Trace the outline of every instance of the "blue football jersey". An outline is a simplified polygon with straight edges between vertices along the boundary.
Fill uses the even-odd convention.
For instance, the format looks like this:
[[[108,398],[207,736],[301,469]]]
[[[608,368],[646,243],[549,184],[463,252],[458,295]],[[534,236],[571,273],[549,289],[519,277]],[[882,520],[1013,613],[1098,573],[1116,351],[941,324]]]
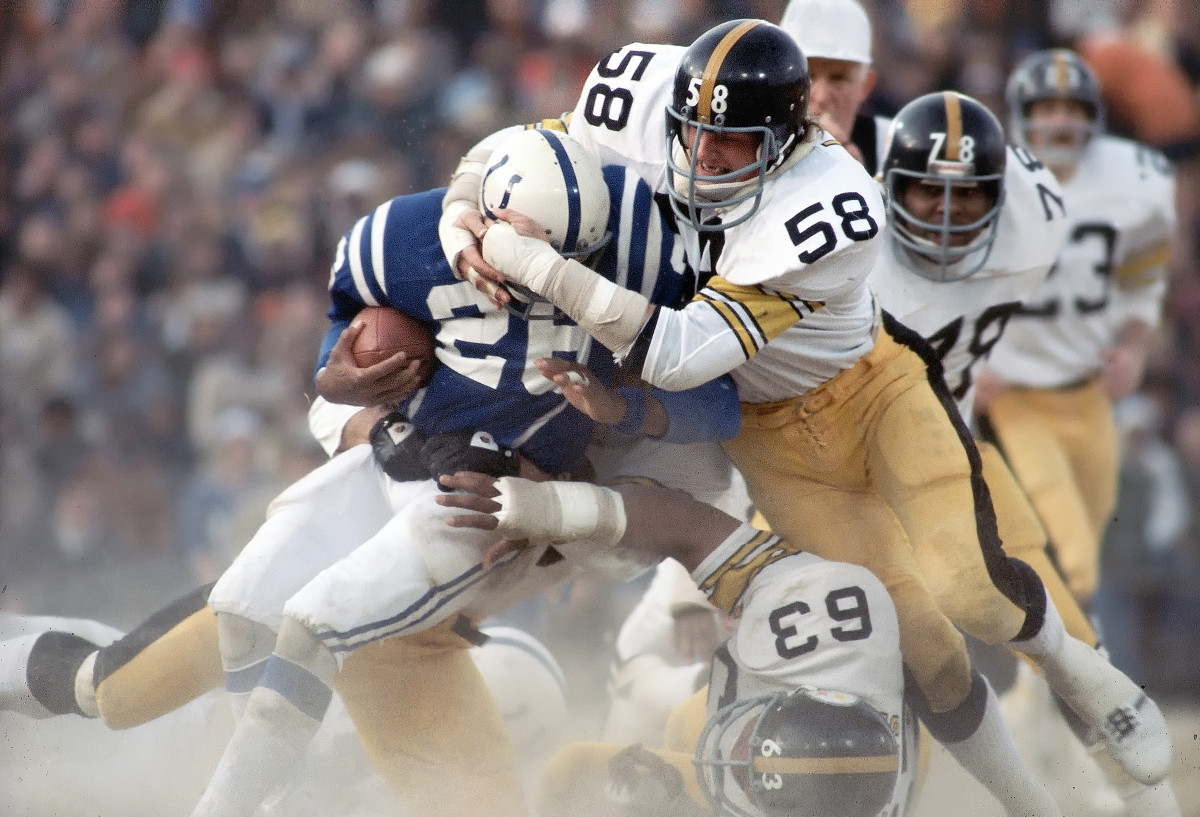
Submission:
[[[398,406],[421,431],[427,435],[461,430],[488,431],[503,445],[517,449],[545,471],[557,474],[577,467],[592,436],[593,421],[569,405],[553,383],[541,375],[532,361],[540,357],[557,357],[586,364],[609,382],[615,370],[612,355],[548,303],[536,303],[528,320],[496,308],[470,283],[458,279],[445,259],[437,231],[444,189],[393,198],[359,220],[339,243],[329,279],[331,326],[322,347],[318,367],[323,366],[334,343],[360,309],[368,305],[392,306],[425,323],[434,336],[438,364],[429,383]],[[682,259],[647,186],[622,166],[604,168],[611,195],[610,240],[595,268],[605,277],[643,293],[655,303],[673,305],[682,297],[682,276],[671,264]]]

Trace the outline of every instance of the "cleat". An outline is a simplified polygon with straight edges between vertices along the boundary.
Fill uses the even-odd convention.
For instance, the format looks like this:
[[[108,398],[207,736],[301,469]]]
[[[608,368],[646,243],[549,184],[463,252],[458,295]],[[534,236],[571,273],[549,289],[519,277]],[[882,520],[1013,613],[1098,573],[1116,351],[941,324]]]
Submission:
[[[1104,743],[1114,761],[1133,779],[1145,785],[1154,785],[1168,776],[1172,761],[1172,749],[1169,729],[1159,707],[1130,679],[1091,648],[1075,641],[1081,649],[1071,649],[1073,661],[1055,666],[1043,665],[1046,677],[1052,688],[1084,722],[1092,733]]]

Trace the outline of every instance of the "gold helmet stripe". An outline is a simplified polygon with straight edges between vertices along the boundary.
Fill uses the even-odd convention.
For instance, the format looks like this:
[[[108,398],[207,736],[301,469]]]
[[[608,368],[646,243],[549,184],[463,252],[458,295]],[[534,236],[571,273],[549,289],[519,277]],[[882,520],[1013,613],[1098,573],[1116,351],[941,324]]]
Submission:
[[[756,773],[799,774],[853,774],[876,773],[895,773],[899,767],[899,757],[895,754],[878,756],[812,758],[754,757],[753,768]]]
[[[1065,55],[1061,52],[1055,52],[1053,56],[1055,71],[1055,88],[1061,94],[1065,94],[1069,90],[1071,83],[1071,73],[1069,65]]]
[[[759,20],[749,20],[732,29],[717,45],[704,69],[700,90],[697,112],[697,121],[703,124],[712,124],[711,100],[717,76],[725,58],[734,45],[750,30],[762,24]]]
[[[960,161],[960,147],[962,136],[962,114],[960,100],[957,93],[947,90],[943,95],[946,115],[947,129],[945,145],[945,157],[947,161]]]

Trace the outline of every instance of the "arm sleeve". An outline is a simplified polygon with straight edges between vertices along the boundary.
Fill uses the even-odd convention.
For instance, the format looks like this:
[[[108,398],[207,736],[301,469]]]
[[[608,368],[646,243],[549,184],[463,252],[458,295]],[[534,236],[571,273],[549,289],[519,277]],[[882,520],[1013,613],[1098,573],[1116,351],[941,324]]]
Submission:
[[[740,407],[736,387],[730,377],[726,375],[690,389],[675,392],[656,388],[650,392],[663,406],[668,416],[668,429],[662,439],[667,442],[676,443],[729,440],[735,436],[740,428]]]

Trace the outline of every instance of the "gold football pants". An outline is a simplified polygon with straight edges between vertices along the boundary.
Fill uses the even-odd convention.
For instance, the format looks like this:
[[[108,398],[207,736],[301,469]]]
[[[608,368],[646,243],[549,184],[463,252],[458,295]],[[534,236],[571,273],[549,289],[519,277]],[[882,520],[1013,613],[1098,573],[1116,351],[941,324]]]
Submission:
[[[1094,647],[1097,642],[1094,630],[1083,611],[1065,584],[1058,570],[1049,557],[1046,548],[1047,536],[1036,513],[998,450],[987,442],[978,442],[977,446],[981,457],[985,482],[988,486],[997,518],[999,532],[1005,554],[1020,559],[1035,570],[1058,611],[1068,634]]]
[[[382,775],[416,816],[424,817],[523,817],[525,810],[512,745],[498,709],[469,652],[470,644],[453,631],[454,619],[417,634],[374,641],[348,654],[336,685],[366,752]]]
[[[826,558],[864,565],[884,582],[897,608],[903,657],[935,712],[948,712],[964,702],[971,687],[971,669],[964,642],[955,625],[986,643],[997,644],[1036,633],[1041,620],[1027,621],[1027,612],[1041,604],[1044,591],[1031,568],[1008,559],[1001,549],[997,525],[977,450],[936,367],[930,370],[915,349],[929,350],[915,334],[887,318],[873,350],[851,367],[805,395],[771,404],[743,404],[741,432],[724,446],[747,481],[751,498],[773,530],[794,547]]]
[[[1079,602],[1087,606],[1098,582],[1100,540],[1115,508],[1118,468],[1117,437],[1109,402],[1097,379],[1083,385],[1064,389],[1013,388],[994,399],[987,416],[1003,454],[1045,526],[1054,553],[1068,586]]]

